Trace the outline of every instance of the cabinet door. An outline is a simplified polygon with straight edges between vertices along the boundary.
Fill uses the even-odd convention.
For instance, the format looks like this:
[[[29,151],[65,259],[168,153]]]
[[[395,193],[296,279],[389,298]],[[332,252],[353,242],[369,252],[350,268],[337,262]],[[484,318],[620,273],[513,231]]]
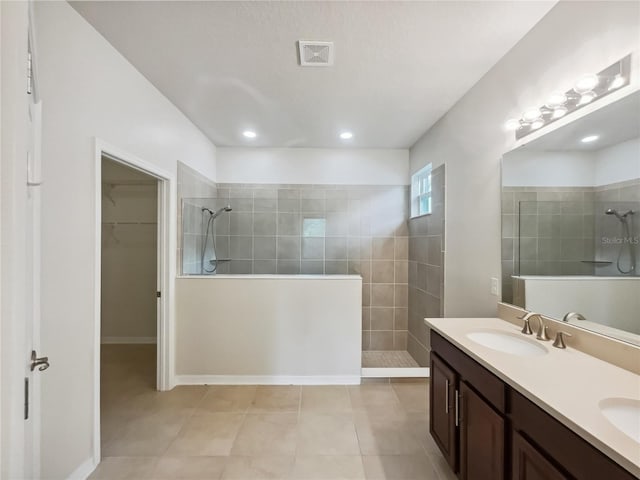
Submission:
[[[523,437],[517,432],[513,432],[512,465],[512,480],[566,480],[567,478],[552,464],[532,445]]]
[[[436,355],[432,353],[431,358],[430,415],[430,432],[451,468],[456,472],[456,456],[457,452],[456,443],[455,391],[456,385],[456,374]]]
[[[460,479],[465,480],[502,480],[504,476],[505,465],[504,456],[504,440],[505,434],[504,419],[496,412],[463,381],[460,385]]]

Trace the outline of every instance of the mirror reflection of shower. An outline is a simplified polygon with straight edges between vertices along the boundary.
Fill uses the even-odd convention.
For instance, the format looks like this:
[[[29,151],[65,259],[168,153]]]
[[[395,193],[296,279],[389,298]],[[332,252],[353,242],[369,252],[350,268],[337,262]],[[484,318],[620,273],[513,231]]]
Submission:
[[[216,252],[214,228],[214,220],[223,213],[232,211],[231,205],[226,206],[221,208],[214,212],[214,211],[208,208],[204,207],[201,210],[203,216],[207,214],[209,215],[206,226],[204,239],[201,248],[200,265],[201,275],[216,273],[218,265],[218,258]],[[207,269],[205,265],[205,254],[209,238],[211,239],[212,247],[212,255],[213,257],[210,262],[212,269]]]
[[[605,211],[605,215],[613,215],[621,222],[622,238],[622,242],[619,249],[616,265],[619,272],[623,274],[633,274],[636,268],[636,263],[633,245],[633,240],[631,234],[630,221],[635,213],[633,209],[621,214],[615,209],[610,208]],[[626,245],[629,257],[629,268],[627,269],[623,268],[621,264],[621,258]]]

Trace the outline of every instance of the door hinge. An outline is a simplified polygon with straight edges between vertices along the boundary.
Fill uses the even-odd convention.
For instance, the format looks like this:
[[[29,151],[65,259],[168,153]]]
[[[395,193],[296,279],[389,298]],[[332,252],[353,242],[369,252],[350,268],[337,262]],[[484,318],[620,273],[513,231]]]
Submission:
[[[156,293],[157,298],[161,298],[161,293],[162,292],[158,291]]]
[[[30,51],[28,52],[27,67],[27,94],[32,94],[33,76],[33,74],[32,55]]]
[[[24,382],[24,395],[25,399],[24,400],[24,420],[28,420],[29,416],[29,381],[28,377],[25,377]]]

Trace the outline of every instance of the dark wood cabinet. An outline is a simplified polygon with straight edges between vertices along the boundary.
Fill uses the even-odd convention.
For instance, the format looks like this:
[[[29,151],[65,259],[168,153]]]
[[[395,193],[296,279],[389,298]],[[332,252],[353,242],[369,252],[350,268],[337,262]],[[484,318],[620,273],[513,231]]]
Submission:
[[[558,469],[540,452],[521,435],[514,431],[512,446],[512,479],[517,480],[568,480],[568,478]]]
[[[457,378],[455,372],[436,356],[431,354],[430,419],[430,432],[451,468],[456,472],[457,451],[455,398],[456,392]]]
[[[452,469],[461,480],[557,480],[561,479],[582,480],[632,480],[636,477],[599,450],[500,379],[490,371],[436,332],[431,331],[431,346],[430,432]]]
[[[464,480],[483,480],[487,479],[498,480],[504,480],[505,458],[504,440],[505,436],[505,419],[492,408],[492,407],[470,388],[466,382],[462,382],[460,386],[460,478]]]

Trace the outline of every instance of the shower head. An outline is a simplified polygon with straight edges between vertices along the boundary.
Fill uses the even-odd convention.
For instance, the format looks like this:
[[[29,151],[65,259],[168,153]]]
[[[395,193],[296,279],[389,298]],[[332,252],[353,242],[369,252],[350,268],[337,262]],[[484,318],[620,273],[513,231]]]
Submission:
[[[629,210],[623,214],[621,214],[615,209],[610,208],[605,211],[605,214],[609,215],[613,215],[617,217],[621,222],[625,222],[626,224],[626,217],[629,215],[633,215],[635,212],[633,210]]]
[[[210,209],[205,207],[202,208],[202,212],[208,212],[211,216],[212,219],[214,219],[224,212],[228,212],[232,211],[232,209],[230,205],[221,208],[214,212]]]

